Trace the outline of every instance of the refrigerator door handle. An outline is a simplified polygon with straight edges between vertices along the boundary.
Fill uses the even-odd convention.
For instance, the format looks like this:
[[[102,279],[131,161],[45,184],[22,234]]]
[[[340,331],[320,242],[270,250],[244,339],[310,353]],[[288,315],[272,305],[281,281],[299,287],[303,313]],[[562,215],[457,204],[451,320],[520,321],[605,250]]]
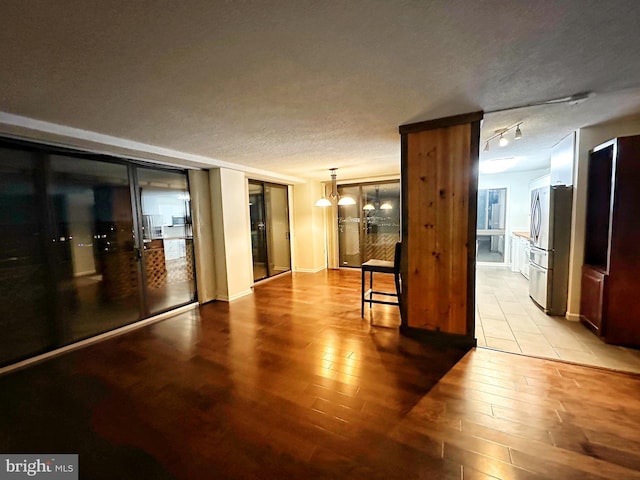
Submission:
[[[549,251],[542,248],[538,247],[534,245],[531,245],[530,248],[531,251],[534,251],[540,253],[548,253]]]
[[[529,267],[537,270],[543,272],[547,272],[548,270],[549,269],[540,266],[531,261],[530,260]]]
[[[541,227],[542,216],[541,211],[540,195],[538,191],[535,191],[534,198],[532,207],[531,224],[531,233],[533,238],[533,242],[537,243],[539,238]]]

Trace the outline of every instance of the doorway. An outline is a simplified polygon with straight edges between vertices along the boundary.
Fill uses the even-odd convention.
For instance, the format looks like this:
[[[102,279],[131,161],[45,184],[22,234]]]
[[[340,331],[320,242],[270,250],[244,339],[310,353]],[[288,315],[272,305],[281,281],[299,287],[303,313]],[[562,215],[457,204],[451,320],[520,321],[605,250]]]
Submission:
[[[258,181],[249,180],[249,201],[254,281],[262,280],[291,270],[290,236],[289,221],[288,190],[287,186]]]
[[[494,188],[490,189],[478,189],[477,214],[477,262],[505,263],[506,259],[505,255],[506,247],[506,234],[507,188]]]

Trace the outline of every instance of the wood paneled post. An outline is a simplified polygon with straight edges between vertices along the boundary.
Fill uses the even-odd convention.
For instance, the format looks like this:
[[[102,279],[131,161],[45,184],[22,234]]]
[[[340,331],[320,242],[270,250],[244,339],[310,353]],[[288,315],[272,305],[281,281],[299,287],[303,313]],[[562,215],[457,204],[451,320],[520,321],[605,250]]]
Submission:
[[[402,240],[403,244],[401,270],[403,285],[402,306],[402,332],[408,334],[418,334],[422,337],[435,339],[440,343],[457,343],[475,347],[475,274],[478,159],[481,112],[474,113],[400,126],[401,142],[401,170],[403,213],[402,224]]]

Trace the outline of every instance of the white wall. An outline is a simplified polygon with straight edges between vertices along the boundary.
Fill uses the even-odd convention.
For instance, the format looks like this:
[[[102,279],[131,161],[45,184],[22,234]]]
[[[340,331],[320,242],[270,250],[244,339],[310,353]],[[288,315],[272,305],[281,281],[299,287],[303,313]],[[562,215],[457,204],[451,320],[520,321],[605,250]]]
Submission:
[[[576,142],[577,147],[576,164],[574,168],[574,191],[572,221],[571,251],[569,271],[569,292],[567,318],[573,320],[579,320],[580,304],[580,293],[581,273],[584,257],[584,244],[586,213],[586,193],[589,151],[600,144],[616,137],[640,134],[640,115],[636,115],[578,130]]]
[[[321,182],[311,182],[294,185],[292,189],[293,204],[292,215],[293,221],[292,230],[293,270],[301,272],[317,272],[327,267],[326,237],[324,217],[326,208],[316,207],[315,202],[323,195],[323,187]]]
[[[189,181],[191,201],[196,274],[198,297],[200,304],[216,299],[217,294],[216,283],[215,256],[215,249],[213,237],[211,202],[208,171],[189,170]]]
[[[531,171],[495,174],[479,174],[478,189],[488,189],[507,188],[506,235],[505,242],[506,246],[505,251],[505,262],[508,262],[510,257],[510,237],[513,232],[529,232],[530,199],[529,186],[531,182],[549,173],[549,169],[540,169]]]
[[[220,300],[231,301],[242,296],[252,293],[253,273],[248,197],[248,183],[243,172],[221,168],[210,169],[210,188],[212,211],[212,221],[217,293],[216,297]]]

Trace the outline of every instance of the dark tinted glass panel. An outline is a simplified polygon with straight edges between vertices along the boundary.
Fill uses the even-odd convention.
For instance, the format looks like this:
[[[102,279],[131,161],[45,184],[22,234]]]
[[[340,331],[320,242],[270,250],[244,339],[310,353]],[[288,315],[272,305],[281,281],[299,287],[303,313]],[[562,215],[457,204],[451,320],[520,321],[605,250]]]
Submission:
[[[37,194],[39,182],[34,154],[26,151],[0,148],[0,289],[3,299],[0,303],[0,364],[6,364],[45,351],[56,343],[56,335],[49,313],[52,299],[45,250],[46,243],[42,214],[42,197]]]
[[[588,177],[586,231],[588,234],[585,239],[585,255],[584,260],[585,264],[593,265],[605,270],[608,268],[610,219],[611,209],[611,196],[612,184],[611,180],[613,169],[613,145],[591,154],[589,158]]]
[[[54,248],[55,270],[60,318],[64,328],[65,343],[95,335],[141,319],[138,274],[138,264],[134,248],[133,221],[130,189],[126,166],[122,165],[54,155],[51,159],[51,183],[49,194],[55,217]]]
[[[260,280],[291,270],[290,239],[288,205],[288,186],[272,184],[257,181],[249,181],[249,200],[254,281]]]
[[[142,168],[137,169],[142,211],[143,235],[144,246],[143,255],[144,272],[146,281],[146,292],[150,313],[157,313],[193,301],[195,297],[195,281],[193,263],[193,240],[190,213],[190,200],[186,174]]]

